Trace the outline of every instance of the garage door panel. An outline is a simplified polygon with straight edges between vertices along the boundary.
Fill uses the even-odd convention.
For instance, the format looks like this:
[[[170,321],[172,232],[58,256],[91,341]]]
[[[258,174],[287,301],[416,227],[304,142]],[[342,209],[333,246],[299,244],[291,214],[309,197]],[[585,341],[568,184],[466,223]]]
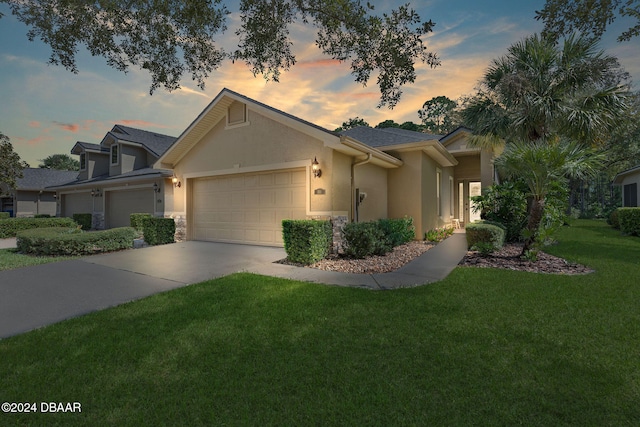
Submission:
[[[64,194],[64,207],[63,216],[67,217],[71,217],[77,213],[92,213],[93,209],[93,200],[88,192],[84,193]]]
[[[242,175],[230,177],[221,177],[201,178],[194,180],[192,206],[194,224],[192,237],[197,240],[209,240],[268,245],[283,246],[281,223],[283,219],[306,219],[306,199],[305,194],[306,182],[304,169],[300,169]]]
[[[108,228],[123,227],[130,226],[130,215],[133,213],[145,213],[154,214],[155,206],[155,193],[150,189],[141,189],[137,190],[117,191],[106,192],[107,201],[107,216],[106,220]]]

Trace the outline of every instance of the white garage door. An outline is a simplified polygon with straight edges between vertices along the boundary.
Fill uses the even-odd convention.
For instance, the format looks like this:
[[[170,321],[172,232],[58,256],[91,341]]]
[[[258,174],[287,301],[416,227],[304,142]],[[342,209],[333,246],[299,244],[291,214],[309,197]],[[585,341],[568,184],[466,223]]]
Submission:
[[[107,228],[126,227],[130,226],[130,213],[147,213],[154,214],[155,192],[150,188],[145,189],[122,191],[113,191],[105,192],[106,196],[107,211],[106,224]]]
[[[90,194],[89,192],[83,193],[63,194],[63,209],[62,216],[67,217],[71,217],[77,213],[93,213],[93,199]]]
[[[281,223],[283,219],[306,219],[306,200],[305,196],[306,180],[305,169],[296,169],[261,173],[232,175],[195,179],[193,183],[191,202],[193,215],[193,223],[192,238],[196,240],[215,241],[275,246],[283,246]]]

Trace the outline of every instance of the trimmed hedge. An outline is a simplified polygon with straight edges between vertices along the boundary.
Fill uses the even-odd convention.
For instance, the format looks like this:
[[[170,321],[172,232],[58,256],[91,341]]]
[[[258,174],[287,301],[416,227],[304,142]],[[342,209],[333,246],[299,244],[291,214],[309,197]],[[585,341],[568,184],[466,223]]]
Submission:
[[[621,208],[617,209],[620,229],[624,234],[635,236],[640,236],[640,208],[636,207],[629,207],[627,208]]]
[[[145,242],[150,245],[156,245],[174,243],[175,241],[175,221],[171,218],[162,218],[150,216],[142,218],[142,230]]]
[[[403,217],[405,218],[393,219],[381,219],[377,221],[378,225],[384,234],[386,242],[393,248],[409,242],[415,239],[415,227],[413,223],[413,219],[410,217]]]
[[[0,219],[9,219],[10,217],[10,213],[8,212],[0,212]]]
[[[17,238],[17,247],[20,252],[27,254],[53,256],[73,256],[86,255],[132,248],[136,233],[133,228],[125,227],[93,232],[85,232],[77,228],[52,227],[39,229],[25,230],[18,233]]]
[[[153,216],[152,215],[148,213],[134,213],[130,214],[130,226],[136,229],[137,231],[142,232],[143,230],[143,219],[149,217]]]
[[[356,258],[364,258],[373,255],[383,255],[390,251],[392,247],[388,242],[382,229],[379,227],[377,222],[365,222],[355,223],[353,222],[345,225],[343,229],[343,235],[345,246],[345,255]]]
[[[330,251],[330,247],[332,242],[332,227],[330,221],[308,220],[282,220],[284,246],[289,261],[306,265],[312,264],[327,257]]]
[[[607,220],[607,223],[612,226],[612,228],[620,230],[620,224],[619,220],[618,209],[614,209],[610,214]]]
[[[7,219],[0,219],[0,238],[16,237],[17,233],[21,231],[38,228],[59,227],[64,227],[69,228],[78,226],[79,225],[70,218],[9,218]]]
[[[90,213],[77,213],[72,215],[73,219],[76,223],[80,225],[83,230],[90,230],[92,227],[92,214]]]
[[[504,244],[506,234],[504,228],[492,224],[476,222],[466,225],[465,229],[468,247],[470,249],[476,246],[483,248],[483,251],[488,251],[488,245],[492,245],[494,250],[500,249]]]

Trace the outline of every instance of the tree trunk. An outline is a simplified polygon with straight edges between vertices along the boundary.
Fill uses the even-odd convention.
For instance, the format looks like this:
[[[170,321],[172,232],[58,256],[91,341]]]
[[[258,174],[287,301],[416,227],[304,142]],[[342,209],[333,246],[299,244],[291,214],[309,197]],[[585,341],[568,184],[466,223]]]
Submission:
[[[545,203],[544,199],[539,199],[534,197],[531,203],[529,211],[529,216],[528,220],[527,229],[529,232],[529,237],[525,240],[522,252],[522,256],[528,251],[535,241],[538,230],[542,221],[544,211],[544,207]]]

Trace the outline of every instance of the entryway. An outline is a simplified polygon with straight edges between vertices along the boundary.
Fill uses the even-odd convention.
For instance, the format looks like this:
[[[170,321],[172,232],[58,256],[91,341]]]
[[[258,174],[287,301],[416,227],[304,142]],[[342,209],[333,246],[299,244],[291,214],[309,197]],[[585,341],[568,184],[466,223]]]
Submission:
[[[470,180],[458,180],[458,189],[457,194],[458,200],[457,213],[460,221],[466,224],[480,220],[480,212],[474,212],[475,203],[470,199],[472,197],[481,195],[482,186],[480,181]]]

